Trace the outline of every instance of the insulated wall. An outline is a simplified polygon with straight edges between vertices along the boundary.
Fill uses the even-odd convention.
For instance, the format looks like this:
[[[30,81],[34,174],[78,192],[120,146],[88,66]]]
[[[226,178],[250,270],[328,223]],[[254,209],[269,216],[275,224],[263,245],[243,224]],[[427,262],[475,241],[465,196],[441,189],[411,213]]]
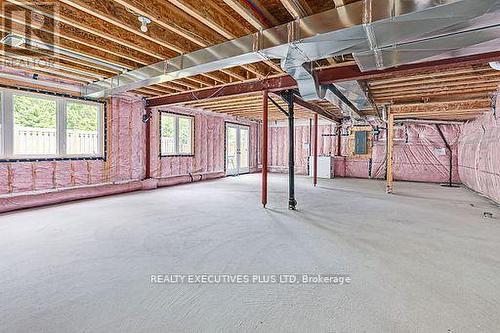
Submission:
[[[499,203],[500,203],[500,119],[492,113],[488,113],[480,118],[464,125],[462,133],[459,140],[459,171],[461,180],[465,185]],[[499,109],[500,103],[497,101],[497,110]]]
[[[461,125],[446,125],[405,123],[396,127],[396,131],[394,139],[393,164],[394,180],[442,183],[448,182],[450,177],[450,158],[451,156],[452,177],[452,182],[459,183],[460,181],[458,173],[458,138],[460,134]],[[386,152],[386,146],[385,135],[382,134],[374,143],[372,159],[372,178],[385,178]],[[446,141],[451,148],[451,155],[447,147]],[[445,138],[441,136],[439,129]]]
[[[67,201],[153,188],[224,176],[225,154],[224,139],[226,122],[248,125],[250,129],[250,172],[258,171],[258,161],[260,126],[256,123],[219,114],[184,108],[168,108],[164,111],[193,115],[195,119],[194,156],[186,157],[159,157],[159,140],[160,136],[158,112],[154,112],[151,120],[151,155],[152,177],[157,178],[154,182],[143,182],[146,175],[146,125],[143,121],[145,111],[143,99],[133,96],[126,95],[118,98],[112,98],[107,105],[106,115],[106,160],[59,160],[43,162],[0,162],[0,212],[63,202]],[[202,177],[193,179],[193,174]]]
[[[143,104],[141,100],[125,98],[113,98],[107,106],[107,160],[66,160],[43,162],[6,162],[0,163],[0,194],[10,194],[57,189],[122,181],[141,180],[144,174],[144,129],[141,119],[143,112]]]
[[[269,131],[269,148],[268,152],[269,164],[269,172],[284,173],[288,172],[288,127],[286,123],[278,122],[271,125]],[[295,173],[301,175],[308,175],[308,157],[310,154],[310,141],[313,134],[309,121],[300,121],[295,128]],[[326,123],[320,122],[318,130],[318,151],[319,155],[323,155],[334,156],[337,150],[337,137],[335,136],[336,126],[334,123]]]
[[[232,123],[249,126],[250,130],[250,172],[257,172],[258,144],[260,134],[257,123],[232,117],[226,115],[181,107],[156,108],[152,113],[151,142],[151,164],[152,176],[155,178],[163,178],[194,174],[217,174],[224,175],[225,167],[225,123]],[[160,134],[159,110],[176,114],[194,116],[194,146],[195,152],[193,156],[160,157]]]
[[[420,124],[408,123],[396,127],[394,147],[394,176],[396,180],[430,182],[449,182],[450,154],[436,126],[432,124]],[[335,158],[335,173],[337,177],[370,178],[385,179],[386,161],[386,144],[385,131],[381,129],[380,134],[374,136],[371,159],[351,156],[347,132],[350,124],[343,124],[344,134],[340,136],[341,148],[341,155]],[[288,130],[285,124],[276,124],[270,128],[270,171],[275,172],[287,172],[288,154]],[[311,129],[309,123],[303,123],[296,126],[295,132],[296,148],[296,174],[307,174],[309,147]],[[335,156],[339,140],[336,129],[336,125],[332,123],[331,125],[319,125],[318,150],[320,156]],[[445,139],[452,149],[452,182],[459,182],[458,169],[458,139],[460,132],[460,125],[439,125]],[[378,126],[383,127],[382,122]]]

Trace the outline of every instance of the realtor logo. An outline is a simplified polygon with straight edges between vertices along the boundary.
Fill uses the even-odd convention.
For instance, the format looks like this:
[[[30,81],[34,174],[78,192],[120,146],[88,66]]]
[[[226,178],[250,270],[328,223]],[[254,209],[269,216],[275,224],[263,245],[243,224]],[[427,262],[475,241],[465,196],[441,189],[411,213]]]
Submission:
[[[3,65],[14,67],[46,67],[53,63],[52,57],[57,51],[58,38],[55,30],[57,25],[55,19],[59,7],[56,1],[16,1],[16,3],[11,3],[3,1],[1,5],[2,6],[0,16],[1,21],[0,30],[0,59]]]

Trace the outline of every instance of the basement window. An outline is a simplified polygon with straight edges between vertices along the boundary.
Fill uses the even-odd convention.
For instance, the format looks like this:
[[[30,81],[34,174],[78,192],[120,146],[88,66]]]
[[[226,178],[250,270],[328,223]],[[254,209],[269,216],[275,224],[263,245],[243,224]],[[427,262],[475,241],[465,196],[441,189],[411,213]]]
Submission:
[[[68,102],[66,109],[66,147],[68,155],[87,156],[98,156],[101,151],[101,116],[100,107],[94,104],[75,102]]]
[[[6,161],[29,160],[35,160],[100,158],[104,158],[104,135],[103,131],[104,109],[101,103],[90,102],[56,96],[31,93],[5,89],[0,91],[1,95],[1,124],[1,159]]]
[[[160,112],[160,139],[161,137],[160,148],[161,156],[192,156],[194,153],[194,117],[183,115],[164,112]]]
[[[29,95],[16,95],[13,95],[13,113],[14,129],[13,133],[14,155],[23,156],[57,156],[57,104],[55,100],[40,98]]]
[[[356,131],[355,134],[355,154],[358,155],[364,155],[368,153],[368,131]]]

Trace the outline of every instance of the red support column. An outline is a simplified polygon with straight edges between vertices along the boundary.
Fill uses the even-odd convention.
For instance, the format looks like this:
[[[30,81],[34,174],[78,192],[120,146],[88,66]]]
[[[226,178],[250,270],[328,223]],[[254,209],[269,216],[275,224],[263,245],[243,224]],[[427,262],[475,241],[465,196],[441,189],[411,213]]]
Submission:
[[[268,189],[267,191],[268,179],[268,100],[269,102],[268,95],[268,90],[264,90],[263,95],[263,117],[262,140],[262,150],[261,148],[262,160],[262,204],[265,209],[267,203]]]
[[[314,149],[313,158],[313,182],[314,186],[317,186],[318,180],[318,126],[318,115],[316,112],[314,115],[314,126],[313,151]]]

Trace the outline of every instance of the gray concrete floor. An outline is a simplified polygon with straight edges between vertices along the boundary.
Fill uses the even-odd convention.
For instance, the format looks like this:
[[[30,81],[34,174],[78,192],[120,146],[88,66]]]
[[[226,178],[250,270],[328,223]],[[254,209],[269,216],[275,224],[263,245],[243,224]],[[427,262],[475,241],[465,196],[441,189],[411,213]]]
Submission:
[[[260,208],[259,175],[246,176],[85,201],[9,214],[0,216],[0,331],[13,332],[123,332],[233,332],[237,331],[328,332],[499,332],[500,325],[500,208],[466,189],[450,189],[430,184],[396,183],[394,196],[385,195],[383,182],[351,179],[321,180],[319,188],[312,188],[308,178],[298,178],[297,187],[299,211],[291,212],[286,209],[286,176],[272,176],[270,186],[270,204],[267,210]],[[351,285],[152,285],[150,275],[168,273],[239,273],[243,274],[306,273],[337,273],[351,275]],[[494,212],[495,219],[482,218],[483,211]]]

